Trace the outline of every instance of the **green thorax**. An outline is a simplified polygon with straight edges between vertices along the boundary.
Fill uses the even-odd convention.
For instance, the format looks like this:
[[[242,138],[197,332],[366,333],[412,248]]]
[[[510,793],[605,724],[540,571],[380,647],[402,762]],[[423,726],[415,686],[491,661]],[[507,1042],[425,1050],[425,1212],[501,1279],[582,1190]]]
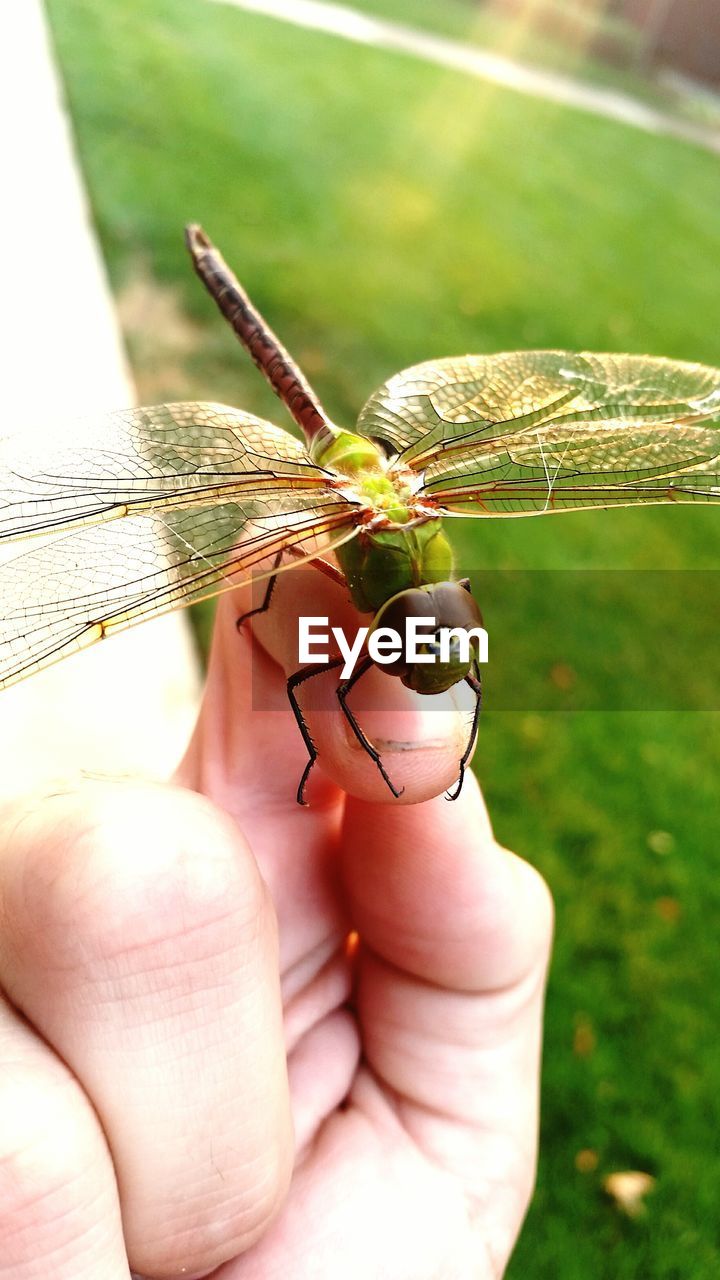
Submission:
[[[451,579],[453,567],[452,551],[439,519],[431,517],[420,521],[412,508],[412,492],[406,484],[387,473],[384,455],[373,441],[344,431],[339,431],[330,439],[318,440],[313,453],[314,461],[347,477],[353,491],[394,528],[361,528],[353,540],[338,547],[336,553],[340,567],[346,577],[354,604],[359,611],[374,613],[391,597],[404,590]]]

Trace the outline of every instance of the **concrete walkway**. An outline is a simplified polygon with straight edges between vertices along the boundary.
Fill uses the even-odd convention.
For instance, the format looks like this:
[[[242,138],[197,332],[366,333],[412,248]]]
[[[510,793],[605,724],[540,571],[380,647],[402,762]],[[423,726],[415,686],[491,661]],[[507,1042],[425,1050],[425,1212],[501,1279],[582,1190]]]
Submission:
[[[347,6],[315,0],[210,0],[360,43],[412,56],[536,98],[554,102],[628,125],[652,133],[675,137],[720,154],[720,132],[684,121],[657,110],[626,94],[584,84],[561,74],[527,66],[503,56],[454,40],[367,15]]]
[[[23,427],[30,432],[50,431],[59,419],[129,406],[135,397],[101,260],[89,216],[55,68],[41,0],[18,0],[7,14],[0,49],[0,146],[3,159],[3,197],[0,203],[0,242],[3,246],[0,300],[0,359],[2,366],[1,436]],[[184,750],[198,699],[198,673],[186,615],[176,613],[123,634],[0,694],[0,796],[39,778],[85,769],[91,772],[131,772],[164,777]]]

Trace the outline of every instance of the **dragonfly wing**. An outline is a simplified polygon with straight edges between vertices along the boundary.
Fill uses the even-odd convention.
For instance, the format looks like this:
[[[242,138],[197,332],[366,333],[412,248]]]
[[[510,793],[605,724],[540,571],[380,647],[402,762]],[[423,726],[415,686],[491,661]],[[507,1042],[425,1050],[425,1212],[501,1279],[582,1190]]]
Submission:
[[[491,431],[496,423],[517,423],[517,429],[529,422],[543,420],[574,394],[561,375],[563,368],[584,372],[585,367],[577,356],[559,352],[509,352],[491,356],[472,355],[425,362],[396,374],[370,397],[360,413],[357,428],[360,433],[388,442],[393,451],[402,453],[404,462],[415,466],[415,458],[430,456],[444,444],[462,437],[469,429]]]
[[[309,461],[302,443],[281,428],[235,409],[208,403],[179,403],[125,411],[46,431],[19,433],[0,438],[0,539],[11,539],[55,531],[136,514],[144,510],[162,511],[194,502],[207,503],[237,494],[245,501],[253,493],[260,508],[262,497],[289,488],[323,491],[328,476]]]
[[[509,437],[526,436],[562,423],[568,432],[700,422],[720,417],[720,371],[702,366],[648,357],[531,350],[488,356],[470,356],[427,362],[398,374],[372,395],[360,414],[359,432],[386,441],[399,456],[396,462],[430,474],[436,480],[462,458],[476,459]]]
[[[330,490],[322,495],[289,489],[264,497],[264,511],[258,511],[253,500],[229,500],[161,511],[153,510],[44,539],[27,551],[27,544],[7,545],[0,563],[0,689],[116,631],[159,614],[217,594],[252,579],[259,565],[268,577],[278,551],[288,546],[308,559],[319,556],[355,536],[354,508]]]
[[[502,439],[476,450],[475,455],[434,463],[427,469],[421,494],[434,498],[446,513],[473,516],[525,515],[576,509],[673,502],[720,502],[720,422],[717,427],[600,427],[569,431],[566,427],[540,428],[530,435]]]

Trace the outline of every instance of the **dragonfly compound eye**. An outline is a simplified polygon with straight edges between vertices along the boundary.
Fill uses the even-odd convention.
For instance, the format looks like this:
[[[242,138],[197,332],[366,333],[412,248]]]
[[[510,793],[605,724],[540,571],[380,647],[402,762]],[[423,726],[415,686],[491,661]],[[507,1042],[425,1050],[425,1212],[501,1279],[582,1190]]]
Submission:
[[[395,595],[376,613],[369,635],[387,628],[398,636],[402,643],[402,651],[382,664],[383,670],[400,678],[405,685],[421,693],[431,694],[445,691],[467,676],[477,655],[478,645],[477,630],[482,627],[482,618],[476,602],[465,586],[455,582],[444,582],[406,590]]]

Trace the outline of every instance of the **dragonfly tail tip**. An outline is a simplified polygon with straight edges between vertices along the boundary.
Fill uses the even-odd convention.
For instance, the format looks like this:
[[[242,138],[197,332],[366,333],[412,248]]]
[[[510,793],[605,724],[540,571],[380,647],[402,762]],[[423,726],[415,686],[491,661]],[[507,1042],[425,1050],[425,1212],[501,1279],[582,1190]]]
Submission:
[[[206,249],[210,247],[210,241],[202,227],[199,223],[188,223],[185,228],[185,243],[192,255],[200,249]]]

